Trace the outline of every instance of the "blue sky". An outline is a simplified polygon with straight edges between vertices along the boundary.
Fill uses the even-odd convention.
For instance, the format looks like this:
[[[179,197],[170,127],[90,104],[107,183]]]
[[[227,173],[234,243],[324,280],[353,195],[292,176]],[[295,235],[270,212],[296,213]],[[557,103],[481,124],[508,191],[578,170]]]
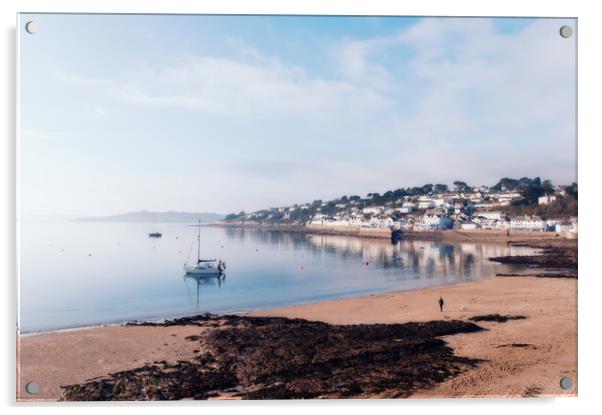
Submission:
[[[37,15],[20,15],[20,192],[21,214],[103,215],[143,209],[228,212],[268,207],[431,183],[449,183],[458,178],[474,185],[493,184],[500,177],[542,176],[562,185],[576,181],[575,122],[575,36],[566,40],[557,34],[561,24],[577,25],[572,19],[479,19],[370,17]],[[28,20],[36,20],[40,32],[30,36],[22,29]]]

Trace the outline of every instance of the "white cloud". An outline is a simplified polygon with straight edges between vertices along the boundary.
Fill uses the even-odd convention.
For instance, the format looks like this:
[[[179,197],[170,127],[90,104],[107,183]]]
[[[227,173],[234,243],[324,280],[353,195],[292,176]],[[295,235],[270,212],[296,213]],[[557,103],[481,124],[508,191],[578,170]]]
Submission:
[[[375,91],[343,80],[328,80],[318,77],[311,77],[302,69],[247,50],[244,58],[240,60],[207,56],[196,56],[144,74],[140,78],[120,81],[87,78],[77,75],[60,75],[65,82],[101,90],[107,94],[127,103],[151,107],[178,108],[203,113],[235,117],[290,118],[294,119],[319,118],[347,118],[362,117],[382,111],[392,104],[387,98]]]
[[[536,19],[522,30],[512,33],[502,33],[496,29],[491,19],[422,19],[418,24],[396,35],[365,40],[349,40],[341,46],[338,61],[342,66],[342,73],[353,80],[368,76],[369,68],[385,69],[379,62],[381,55],[405,52],[410,56],[402,76],[396,76],[397,67],[388,66],[385,78],[392,84],[390,89],[415,90],[409,111],[393,120],[395,134],[399,139],[399,151],[408,154],[405,161],[415,165],[414,174],[421,177],[455,175],[454,169],[462,170],[468,179],[494,178],[503,175],[545,175],[563,183],[575,179],[575,48],[573,39],[564,39],[558,35],[558,26],[571,22],[548,19]],[[446,166],[451,170],[443,172],[440,166]]]
[[[373,55],[392,44],[393,39],[381,38],[357,41],[344,41],[337,44],[336,49],[332,53],[332,58],[340,74],[348,80],[382,92],[393,89],[390,73],[385,66],[376,62],[372,59]]]

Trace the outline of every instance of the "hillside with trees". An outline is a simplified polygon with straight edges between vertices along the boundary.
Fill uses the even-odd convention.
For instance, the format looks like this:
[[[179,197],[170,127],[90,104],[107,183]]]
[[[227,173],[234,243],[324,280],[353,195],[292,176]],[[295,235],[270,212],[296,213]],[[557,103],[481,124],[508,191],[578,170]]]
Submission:
[[[309,222],[317,212],[327,216],[332,216],[352,209],[357,210],[373,207],[385,207],[392,211],[391,216],[395,221],[402,215],[399,210],[405,203],[428,197],[444,197],[453,198],[457,203],[467,205],[476,194],[486,203],[498,194],[512,192],[518,195],[511,203],[498,209],[509,215],[536,215],[544,217],[568,217],[577,215],[577,183],[566,186],[556,186],[549,180],[541,180],[538,176],[532,179],[524,177],[519,179],[502,178],[494,186],[471,186],[463,181],[455,180],[452,187],[445,184],[427,184],[420,186],[401,188],[380,193],[369,193],[364,197],[357,195],[345,195],[329,201],[317,200],[303,204],[297,204],[290,206],[265,209],[249,213],[242,211],[227,215],[224,220],[229,223],[248,222],[267,224],[292,224],[303,225]],[[539,198],[546,195],[555,195],[556,200],[548,204],[539,204]]]

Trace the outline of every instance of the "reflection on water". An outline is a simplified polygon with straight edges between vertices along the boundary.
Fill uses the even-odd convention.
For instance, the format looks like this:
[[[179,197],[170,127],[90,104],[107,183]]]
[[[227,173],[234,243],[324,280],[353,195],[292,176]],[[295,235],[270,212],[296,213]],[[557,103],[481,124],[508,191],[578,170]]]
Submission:
[[[490,244],[467,242],[457,243],[416,240],[402,240],[395,244],[391,244],[386,241],[320,235],[308,237],[311,244],[324,252],[329,252],[343,257],[358,258],[364,263],[373,263],[384,268],[411,269],[418,277],[423,276],[429,277],[453,275],[461,275],[465,277],[476,277],[491,276],[496,264],[480,259],[508,255],[527,255],[533,252],[531,248],[508,246],[504,244]]]
[[[232,228],[204,227],[201,234],[201,256],[222,259],[228,263],[228,280],[215,278],[185,278],[181,266],[191,260],[196,229],[182,224],[66,223],[25,223],[20,225],[20,273],[19,324],[23,332],[65,328],[121,321],[173,317],[196,313],[233,311],[311,302],[329,299],[447,284],[492,276],[497,272],[515,272],[521,268],[489,262],[486,258],[494,256],[529,254],[533,249],[488,243],[453,243],[403,240],[393,246],[389,241]],[[159,239],[150,239],[146,236],[155,228],[164,235]]]
[[[187,282],[194,281],[196,288],[196,297],[195,308],[197,311],[201,311],[200,304],[200,289],[201,285],[212,285],[217,284],[220,288],[223,282],[225,282],[226,274],[222,274],[218,276],[200,276],[185,274],[184,279]],[[191,292],[189,288],[189,284],[186,284],[189,296],[189,299],[191,299]],[[189,302],[192,304],[192,301]]]

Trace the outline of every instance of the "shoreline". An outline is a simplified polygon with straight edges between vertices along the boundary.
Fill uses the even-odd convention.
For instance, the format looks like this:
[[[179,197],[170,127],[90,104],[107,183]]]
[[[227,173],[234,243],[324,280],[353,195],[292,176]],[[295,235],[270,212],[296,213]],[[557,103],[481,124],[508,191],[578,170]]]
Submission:
[[[560,370],[576,378],[576,344],[576,318],[576,280],[527,277],[513,278],[500,278],[492,277],[478,281],[329,300],[305,304],[250,311],[238,314],[246,316],[273,316],[321,321],[331,324],[367,324],[456,319],[465,320],[472,315],[492,313],[509,314],[526,314],[527,320],[502,323],[477,323],[488,330],[482,333],[460,334],[444,337],[456,354],[477,358],[488,357],[489,362],[427,390],[414,393],[411,397],[460,396],[488,396],[495,393],[489,389],[501,381],[478,377],[491,371],[499,358],[507,366],[504,355],[525,354],[528,362],[520,359],[512,362],[516,370],[535,368],[535,372]],[[187,336],[198,335],[199,327],[194,325],[164,326],[133,326],[115,325],[47,332],[17,337],[20,359],[18,400],[28,401],[32,400],[23,390],[25,384],[35,376],[41,384],[41,394],[35,399],[52,400],[57,398],[62,384],[82,383],[91,378],[161,360],[174,362],[193,359],[195,347],[193,343],[181,340]],[[577,390],[564,392],[548,379],[547,383],[538,375],[538,383],[528,393],[547,396],[568,395],[573,397]],[[501,378],[515,386],[499,387],[504,396],[521,396],[525,393],[525,385],[517,389],[516,376],[504,376],[503,370]],[[567,350],[556,358],[565,360],[561,368],[549,358],[550,350]],[[441,314],[434,303],[440,294],[446,299],[446,309]],[[528,343],[534,347],[506,350],[504,344]],[[502,344],[501,349],[485,347],[493,339]],[[533,355],[547,349],[547,362],[539,356],[533,361]],[[555,327],[542,330],[538,325]],[[554,332],[554,339],[547,338]],[[66,360],[65,355],[74,357]]]
[[[577,240],[577,234],[546,232],[512,231],[501,230],[452,230],[426,231],[401,231],[400,239],[458,242],[489,242],[526,243],[533,241]],[[345,236],[372,239],[391,240],[392,232],[389,228],[364,228],[356,226],[341,226],[337,227],[318,225],[280,224],[236,223],[215,222],[205,226],[235,229],[253,229],[274,232],[292,232],[311,235]]]
[[[205,314],[218,315],[236,315],[243,316],[252,315],[262,310],[272,310],[291,307],[301,307],[328,302],[346,300],[352,299],[410,292],[420,290],[480,282],[480,281],[507,276],[498,274],[469,281],[456,281],[424,287],[402,289],[398,289],[391,291],[384,291],[369,293],[353,294],[349,296],[337,297],[313,300],[303,301],[296,303],[277,305],[265,307],[261,306],[247,309],[236,309],[207,312]],[[120,327],[130,325],[150,323],[153,324],[160,324],[166,321],[187,318],[191,318],[203,314],[193,313],[183,313],[165,317],[140,319],[124,320],[87,325],[54,329],[41,330],[28,332],[17,332],[21,338],[25,338],[47,334],[89,330],[110,327]],[[528,277],[532,275],[521,275],[517,274],[511,276]]]

